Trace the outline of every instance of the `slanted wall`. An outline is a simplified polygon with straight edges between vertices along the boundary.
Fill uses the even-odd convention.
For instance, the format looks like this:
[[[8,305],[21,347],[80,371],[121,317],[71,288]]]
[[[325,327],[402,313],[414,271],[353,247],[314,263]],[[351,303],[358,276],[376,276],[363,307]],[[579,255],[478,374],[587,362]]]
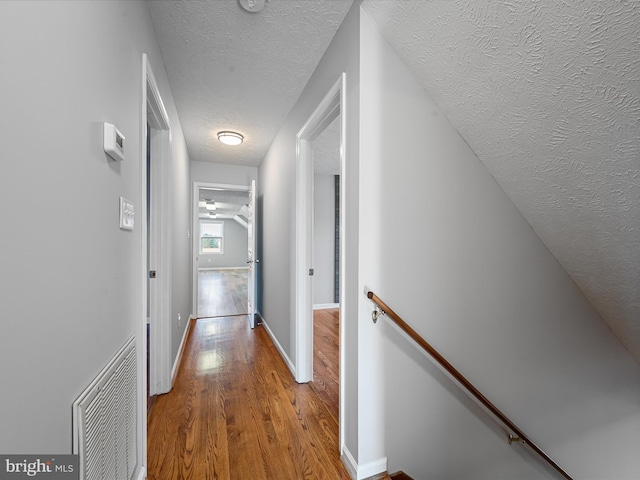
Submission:
[[[640,470],[640,383],[640,368],[615,337],[474,154],[385,41],[366,13],[361,15],[360,136],[360,287],[359,374],[362,392],[371,392],[367,416],[360,409],[361,440],[368,442],[367,451],[388,455],[389,471],[403,469],[415,478],[526,479],[558,477],[519,445],[508,446],[504,432],[386,320],[371,325],[371,304],[361,292],[370,287],[452,362],[470,380],[577,479],[632,479]],[[370,435],[362,435],[366,424]]]

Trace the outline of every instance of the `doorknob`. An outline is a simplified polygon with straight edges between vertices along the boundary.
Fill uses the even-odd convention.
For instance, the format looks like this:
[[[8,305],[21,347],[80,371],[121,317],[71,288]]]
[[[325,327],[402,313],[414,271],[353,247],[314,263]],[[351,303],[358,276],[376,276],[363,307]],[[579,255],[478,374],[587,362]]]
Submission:
[[[245,263],[250,264],[254,263],[254,260],[249,260]]]

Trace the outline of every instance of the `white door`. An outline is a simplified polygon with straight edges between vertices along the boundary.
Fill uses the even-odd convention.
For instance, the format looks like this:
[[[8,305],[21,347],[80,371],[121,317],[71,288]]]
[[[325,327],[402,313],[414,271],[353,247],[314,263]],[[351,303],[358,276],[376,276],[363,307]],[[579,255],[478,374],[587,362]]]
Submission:
[[[251,188],[249,193],[248,234],[248,257],[247,264],[249,265],[248,282],[248,320],[252,329],[256,324],[256,296],[257,278],[256,271],[259,260],[256,256],[256,246],[257,240],[256,229],[257,223],[256,200],[256,182],[252,179]]]

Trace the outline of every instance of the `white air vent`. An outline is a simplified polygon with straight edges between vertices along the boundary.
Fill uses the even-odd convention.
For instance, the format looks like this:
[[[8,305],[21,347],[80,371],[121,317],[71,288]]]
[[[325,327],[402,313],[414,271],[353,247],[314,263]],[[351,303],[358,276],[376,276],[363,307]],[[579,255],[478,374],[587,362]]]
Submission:
[[[137,468],[136,442],[137,430],[137,408],[136,389],[137,379],[135,338],[131,337],[125,345],[78,398],[73,404],[74,440],[73,453],[79,454],[80,466],[80,480],[131,480]]]

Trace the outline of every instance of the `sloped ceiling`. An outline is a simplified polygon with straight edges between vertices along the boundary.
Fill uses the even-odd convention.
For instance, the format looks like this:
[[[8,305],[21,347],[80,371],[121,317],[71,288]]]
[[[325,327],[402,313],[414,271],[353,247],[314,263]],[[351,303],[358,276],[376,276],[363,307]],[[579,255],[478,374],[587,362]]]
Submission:
[[[199,190],[199,218],[209,218],[209,212],[206,208],[205,202],[212,200],[216,203],[216,215],[220,218],[232,218],[237,215],[244,217],[248,214],[249,195],[249,191],[241,191],[218,188],[208,189],[202,186]]]
[[[257,166],[262,159],[281,125],[302,91],[352,4],[352,0],[268,0],[260,13],[249,13],[242,8],[237,0],[184,1],[164,0],[149,0],[148,4],[185,136],[191,160]],[[215,134],[222,130],[234,130],[245,136],[245,142],[236,148],[219,143]]]
[[[640,1],[518,0],[365,0],[363,5],[381,31],[553,253],[631,353],[640,361]]]

